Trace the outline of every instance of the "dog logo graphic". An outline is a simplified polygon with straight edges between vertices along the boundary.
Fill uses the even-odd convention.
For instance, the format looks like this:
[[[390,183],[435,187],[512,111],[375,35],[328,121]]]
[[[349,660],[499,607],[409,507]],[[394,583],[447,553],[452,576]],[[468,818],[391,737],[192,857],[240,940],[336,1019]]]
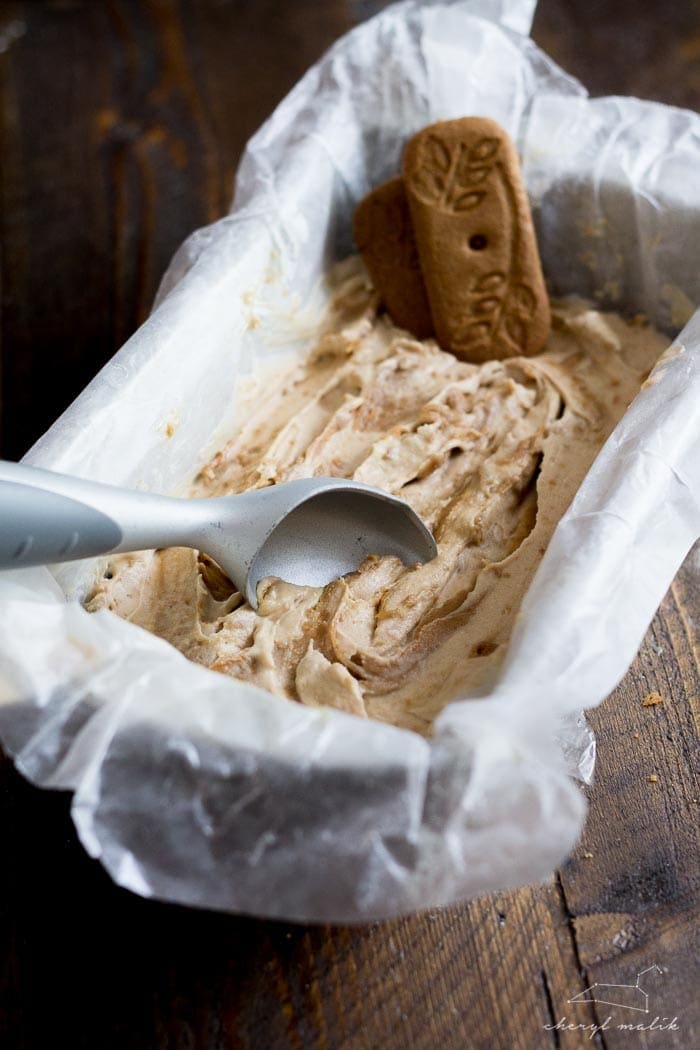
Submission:
[[[616,1006],[645,1013],[649,1013],[649,994],[640,984],[640,979],[654,971],[660,975],[663,971],[659,966],[655,964],[637,973],[635,984],[614,984],[594,983],[567,1001],[571,1003],[579,1003],[588,1002]]]

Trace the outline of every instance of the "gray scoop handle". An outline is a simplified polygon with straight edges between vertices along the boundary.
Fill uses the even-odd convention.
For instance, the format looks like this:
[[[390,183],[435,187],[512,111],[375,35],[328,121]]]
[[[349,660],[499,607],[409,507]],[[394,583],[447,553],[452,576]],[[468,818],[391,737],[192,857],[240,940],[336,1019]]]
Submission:
[[[190,545],[207,518],[206,509],[196,500],[183,500],[132,491],[67,476],[16,463],[0,461],[0,569],[25,567],[126,551],[143,550],[165,545]]]

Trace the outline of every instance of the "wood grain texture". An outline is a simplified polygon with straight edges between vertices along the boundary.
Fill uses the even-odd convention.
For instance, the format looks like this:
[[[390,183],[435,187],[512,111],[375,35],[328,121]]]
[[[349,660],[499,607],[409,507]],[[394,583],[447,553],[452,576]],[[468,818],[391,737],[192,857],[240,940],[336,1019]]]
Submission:
[[[599,1047],[688,1048],[698,1045],[698,765],[697,734],[700,554],[695,552],[678,575],[622,684],[592,716],[600,755],[585,834],[570,860],[551,883],[393,922],[354,928],[307,928],[194,911],[140,899],[116,887],[77,843],[65,795],[36,791],[0,758],[0,822],[4,848],[0,876],[0,1048],[42,1048],[62,1043],[78,1050],[222,1050],[234,1047],[480,1048]],[[191,2],[0,3],[0,260],[2,267],[2,452],[18,457],[143,319],[171,253],[190,230],[221,215],[229,200],[238,156],[245,140],[299,76],[343,30],[385,5],[371,0],[243,0]],[[651,0],[542,0],[535,23],[535,38],[595,92],[633,93],[700,109],[700,11],[696,2],[661,5]],[[637,972],[654,963],[664,971],[649,986],[651,1016],[678,1017],[678,1031],[621,1032],[619,1010],[605,1031],[548,1031],[561,1017],[581,1025],[604,1024],[606,1007],[567,1002],[592,983],[633,983]],[[643,698],[655,690],[664,703],[644,707]]]
[[[321,52],[352,23],[343,2],[279,4],[272,0],[181,2],[65,2],[0,4],[0,32],[7,41],[0,55],[0,240],[2,247],[2,369],[4,393],[0,423],[0,448],[7,457],[19,457],[146,317],[169,258],[188,233],[224,214],[232,194],[236,164],[245,141]]]

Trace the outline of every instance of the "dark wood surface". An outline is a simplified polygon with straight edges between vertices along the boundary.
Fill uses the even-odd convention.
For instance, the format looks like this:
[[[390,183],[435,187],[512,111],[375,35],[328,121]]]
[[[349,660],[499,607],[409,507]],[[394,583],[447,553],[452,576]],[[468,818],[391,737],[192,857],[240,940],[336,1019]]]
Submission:
[[[551,883],[389,923],[353,928],[306,928],[199,912],[142,900],[116,887],[76,842],[66,796],[32,789],[0,756],[0,1048],[121,1048],[337,1047],[390,1048],[691,1047],[700,1045],[698,997],[698,760],[696,735],[700,553],[690,557],[663,602],[632,669],[614,694],[593,714],[600,759],[581,845]],[[372,0],[64,2],[0,3],[1,447],[5,457],[20,457],[144,318],[169,257],[186,233],[225,212],[241,147],[279,99],[337,35],[384,5]],[[594,93],[636,94],[700,110],[700,8],[697,3],[620,0],[541,0],[534,38]],[[593,982],[634,983],[637,972],[656,963],[663,971],[648,979],[650,1015],[676,1019],[677,1030],[624,1031],[617,1025],[641,1019],[615,1007],[572,1005],[567,1001]],[[546,1030],[563,1016],[570,1024],[601,1024],[612,1014],[605,1032]],[[664,702],[644,707],[643,698],[655,690]]]

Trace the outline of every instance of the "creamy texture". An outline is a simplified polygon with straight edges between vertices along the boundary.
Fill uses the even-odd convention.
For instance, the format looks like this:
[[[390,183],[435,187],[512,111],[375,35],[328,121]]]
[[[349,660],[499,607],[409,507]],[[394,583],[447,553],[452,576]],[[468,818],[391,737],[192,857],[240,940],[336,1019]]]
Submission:
[[[542,355],[475,365],[459,361],[429,340],[419,343],[380,313],[361,264],[353,258],[337,269],[334,302],[318,344],[309,356],[271,384],[228,445],[199,473],[192,496],[220,495],[313,475],[351,476],[405,498],[433,529],[440,551],[434,562],[407,569],[394,557],[370,557],[359,570],[321,589],[268,580],[259,585],[259,612],[254,612],[210,558],[182,548],[115,557],[87,603],[90,610],[106,607],[170,641],[188,657],[211,668],[312,706],[331,706],[428,733],[435,717],[449,700],[487,690],[500,665],[519,605],[554,529],[595,456],[667,343],[663,337],[642,323],[599,312],[580,300],[553,303],[553,331]]]

